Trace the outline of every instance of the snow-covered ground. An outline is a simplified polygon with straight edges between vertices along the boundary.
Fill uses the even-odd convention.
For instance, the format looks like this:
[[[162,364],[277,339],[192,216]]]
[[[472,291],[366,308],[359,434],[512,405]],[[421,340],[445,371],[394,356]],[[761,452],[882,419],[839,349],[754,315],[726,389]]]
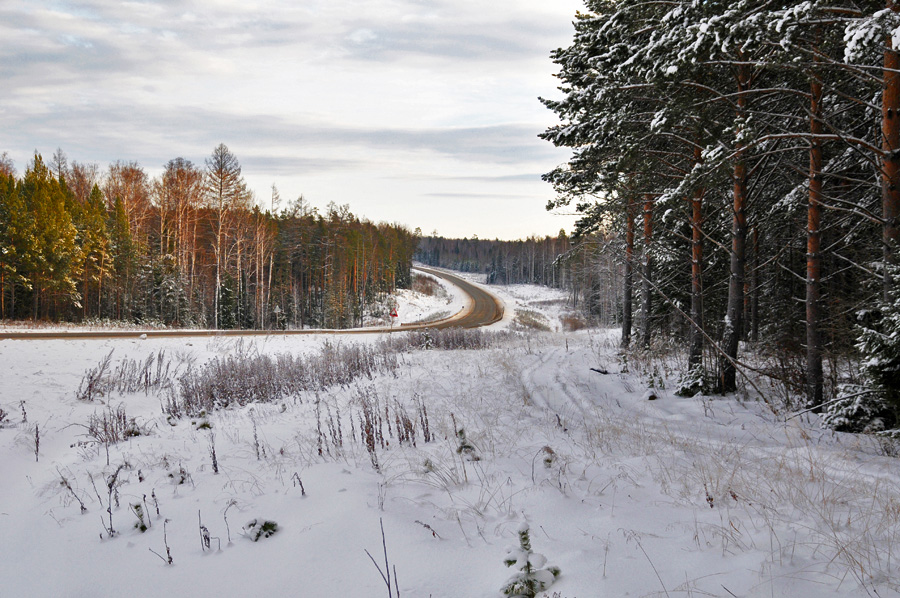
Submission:
[[[395,295],[397,303],[397,318],[395,318],[394,325],[409,323],[429,322],[449,317],[463,310],[467,304],[468,298],[460,289],[444,280],[419,271],[414,271],[414,276],[421,276],[433,281],[437,284],[439,291],[436,295],[428,295],[408,289],[399,289]],[[387,322],[379,321],[377,325],[387,325]]]
[[[269,403],[238,406],[180,419],[165,417],[166,391],[112,393],[89,402],[75,399],[84,374],[112,351],[111,368],[165,351],[164,360],[180,372],[232,355],[314,355],[359,342],[387,355],[401,337],[384,335],[185,339],[0,341],[0,407],[8,413],[0,431],[0,596],[384,596],[388,590],[367,552],[385,569],[380,520],[384,528],[388,558],[402,597],[496,598],[512,571],[502,564],[522,522],[530,524],[532,546],[563,572],[545,594],[563,598],[613,596],[892,596],[900,591],[900,496],[896,459],[885,457],[870,439],[821,431],[807,416],[787,420],[760,402],[737,397],[676,398],[664,362],[624,363],[616,353],[616,331],[560,332],[565,297],[554,291],[521,286],[490,288],[507,303],[507,317],[494,328],[521,332],[500,333],[493,347],[481,350],[404,350],[389,371]],[[117,443],[98,442],[97,420],[123,410],[146,433]],[[240,529],[253,519],[276,521],[278,531],[254,543]],[[536,312],[552,332],[514,325],[517,311]],[[651,374],[659,400],[644,400]],[[136,503],[145,514],[146,532],[137,529]],[[459,452],[461,428],[474,450]],[[210,551],[204,545],[200,521],[210,534]],[[369,448],[366,439],[366,404],[371,418]]]

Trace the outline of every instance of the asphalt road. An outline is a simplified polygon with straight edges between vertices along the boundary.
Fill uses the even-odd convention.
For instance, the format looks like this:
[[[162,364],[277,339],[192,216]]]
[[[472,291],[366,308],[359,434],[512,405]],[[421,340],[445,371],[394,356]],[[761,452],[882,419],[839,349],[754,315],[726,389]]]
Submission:
[[[495,296],[484,289],[446,272],[429,268],[415,268],[417,270],[445,280],[458,287],[470,297],[470,306],[455,316],[430,324],[410,326],[405,328],[417,327],[440,328],[456,327],[473,328],[492,324],[502,319],[504,312],[502,302]]]
[[[374,327],[358,329],[334,330],[317,329],[293,330],[195,330],[186,329],[166,330],[122,330],[23,332],[0,332],[0,340],[9,339],[39,340],[44,339],[97,338],[95,339],[114,338],[166,337],[250,336],[267,335],[330,334],[361,334],[385,332],[397,332],[427,328],[438,329],[454,327],[473,328],[484,326],[497,322],[503,317],[503,304],[497,297],[482,288],[446,272],[429,268],[414,268],[414,269],[442,279],[460,288],[469,298],[467,306],[454,315],[436,321],[402,325],[393,327]]]

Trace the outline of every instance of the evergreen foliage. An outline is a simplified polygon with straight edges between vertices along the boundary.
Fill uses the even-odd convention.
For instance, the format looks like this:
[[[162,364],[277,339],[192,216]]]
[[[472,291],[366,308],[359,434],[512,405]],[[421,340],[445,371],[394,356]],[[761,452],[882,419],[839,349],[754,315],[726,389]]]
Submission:
[[[543,555],[532,551],[529,526],[523,522],[518,531],[519,546],[508,549],[504,564],[517,570],[506,583],[502,589],[503,594],[512,598],[535,598],[538,592],[544,591],[558,578],[561,572],[559,568],[554,566],[546,566],[547,560]]]
[[[653,336],[682,341],[689,351],[682,392],[736,390],[740,343],[754,343],[774,362],[763,366],[810,406],[827,404],[841,393],[840,367],[862,352],[867,379],[882,389],[898,387],[889,347],[891,306],[879,305],[870,281],[892,293],[896,276],[879,265],[896,263],[894,247],[900,236],[900,118],[900,59],[893,38],[900,21],[900,6],[893,2],[771,2],[767,0],[645,3],[585,0],[587,10],[576,15],[572,44],[550,54],[559,71],[561,97],[541,100],[560,120],[540,137],[571,152],[568,161],[543,176],[557,191],[550,208],[573,206],[581,216],[574,233],[572,255],[584,255],[582,272],[606,268],[599,255],[612,262],[621,292],[605,291],[622,315],[622,344],[629,344],[633,325],[639,326],[644,348]],[[855,326],[855,313],[880,314],[860,329]],[[879,400],[894,402],[883,389]]]
[[[859,432],[877,432],[894,429],[900,421],[900,290],[894,288],[875,305],[874,309],[860,311],[858,315],[860,331],[856,347],[861,358],[862,371],[866,384],[850,384],[842,386],[838,398],[828,405],[823,420],[827,426],[840,431]],[[900,270],[897,266],[888,266],[895,272],[895,279]]]
[[[309,207],[302,196],[280,211],[259,209],[245,185],[237,158],[223,145],[218,145],[203,170],[181,157],[167,162],[162,175],[151,181],[138,163],[114,162],[102,178],[96,166],[69,162],[62,150],[56,150],[51,171],[38,153],[20,180],[5,153],[0,170],[0,319],[68,320],[107,319],[157,325],[233,328],[344,327],[361,325],[366,314],[397,288],[411,284],[410,268],[418,237],[401,226],[372,223],[355,217],[346,206],[330,205],[324,215]]]

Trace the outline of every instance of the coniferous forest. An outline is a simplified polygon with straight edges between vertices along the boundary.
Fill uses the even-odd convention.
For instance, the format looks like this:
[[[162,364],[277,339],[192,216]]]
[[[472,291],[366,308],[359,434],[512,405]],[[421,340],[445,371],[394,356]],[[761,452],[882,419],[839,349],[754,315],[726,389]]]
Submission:
[[[427,265],[447,268],[460,271],[484,274],[486,283],[499,285],[520,284],[531,284],[563,289],[568,293],[568,306],[583,313],[592,323],[604,326],[618,326],[622,324],[623,298],[620,283],[623,267],[615,258],[616,238],[596,233],[588,236],[581,235],[574,242],[562,229],[557,237],[531,237],[513,241],[475,239],[448,239],[436,235],[421,237],[415,259]]]
[[[558,237],[532,237],[522,240],[511,241],[472,239],[449,239],[434,235],[421,238],[414,258],[425,264],[464,272],[485,273],[487,284],[535,284],[565,289],[568,270],[558,258],[571,249],[571,243],[563,230]]]
[[[572,206],[582,215],[573,238],[585,250],[605,245],[621,266],[623,344],[649,350],[657,339],[679,339],[687,350],[683,392],[736,390],[743,372],[753,370],[781,378],[804,396],[809,407],[826,408],[828,422],[840,429],[893,428],[900,420],[900,294],[897,269],[900,232],[900,7],[895,1],[774,2],[762,0],[635,2],[586,0],[587,11],[576,15],[574,41],[551,55],[559,70],[562,98],[541,100],[560,120],[541,135],[556,146],[572,148],[569,162],[544,175],[558,193],[552,207]]]
[[[411,259],[418,238],[400,225],[375,224],[354,216],[347,206],[330,205],[322,215],[301,197],[283,206],[275,186],[264,210],[257,205],[244,180],[238,158],[223,144],[217,146],[202,167],[180,157],[169,161],[159,177],[151,179],[137,162],[114,162],[102,173],[96,164],[70,163],[59,149],[49,164],[37,153],[20,178],[7,156],[0,160],[0,318],[60,321],[114,320],[156,325],[226,329],[268,329],[308,327],[341,328],[360,325],[365,314],[378,310],[381,301],[398,287],[409,287]]]

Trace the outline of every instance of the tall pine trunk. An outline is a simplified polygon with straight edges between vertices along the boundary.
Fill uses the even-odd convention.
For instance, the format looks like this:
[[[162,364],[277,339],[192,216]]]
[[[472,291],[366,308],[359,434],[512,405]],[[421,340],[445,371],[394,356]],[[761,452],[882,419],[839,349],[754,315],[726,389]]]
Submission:
[[[692,371],[702,366],[703,340],[702,277],[703,249],[702,228],[702,203],[705,190],[701,187],[696,189],[691,200],[691,206],[690,220],[692,232],[691,245],[691,321],[690,346],[688,366],[688,370]],[[698,142],[694,150],[694,160],[697,165],[702,161],[701,147]]]
[[[822,175],[823,155],[821,139],[816,138],[824,132],[821,117],[822,84],[817,73],[813,73],[810,85],[810,129],[811,133],[808,212],[807,247],[806,309],[807,345],[807,405],[812,406],[821,405],[823,398],[823,372],[819,330],[821,315],[820,306],[821,252],[820,241],[822,201]]]
[[[629,347],[631,338],[633,318],[633,267],[635,226],[631,195],[627,197],[626,214],[626,235],[625,233],[626,247],[623,300],[623,317],[622,338],[621,345],[626,348]]]
[[[746,148],[738,129],[735,155],[733,165],[733,214],[729,288],[723,339],[723,349],[724,355],[721,360],[720,388],[722,392],[734,392],[736,388],[736,363],[743,321],[746,237],[747,176]],[[750,67],[746,64],[739,64],[736,75],[738,89],[736,117],[741,120],[746,116],[747,101],[746,92],[750,83]]]
[[[886,266],[895,263],[896,259],[895,253],[900,236],[899,222],[900,216],[900,71],[900,55],[893,45],[892,34],[887,35],[884,62],[882,109],[882,184],[884,261]],[[891,270],[886,267],[884,273],[884,297],[887,302],[893,284]],[[887,8],[895,12],[900,12],[900,6],[896,5],[896,0],[887,0]]]
[[[653,223],[652,219],[654,199],[651,194],[647,194],[644,201],[643,216],[644,239],[643,246],[643,263],[641,295],[642,328],[641,347],[648,350],[651,342],[651,333],[652,291],[651,286],[652,278],[652,254],[651,250],[653,234]]]

